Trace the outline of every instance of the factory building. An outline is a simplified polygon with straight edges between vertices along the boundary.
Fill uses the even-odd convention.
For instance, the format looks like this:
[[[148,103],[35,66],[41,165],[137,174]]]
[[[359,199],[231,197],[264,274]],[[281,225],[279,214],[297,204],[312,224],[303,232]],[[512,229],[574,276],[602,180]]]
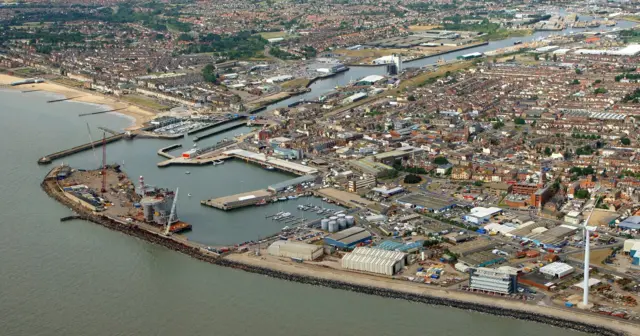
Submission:
[[[574,272],[575,270],[573,267],[567,264],[559,262],[555,262],[540,268],[540,273],[555,278],[562,278]]]
[[[267,250],[270,255],[280,257],[284,257],[310,261],[317,259],[323,255],[324,251],[322,246],[290,241],[278,240],[270,245]]]
[[[476,290],[495,293],[506,294],[511,294],[517,292],[517,274],[509,270],[503,269],[478,268],[471,271],[470,280],[470,287]]]
[[[379,249],[374,249],[366,247],[357,247],[354,251],[346,255],[342,259],[342,267],[346,269],[381,274],[390,276],[395,274],[404,267],[406,254],[401,252],[391,251],[387,251]]]
[[[464,220],[477,225],[483,224],[489,221],[493,217],[502,213],[502,209],[495,207],[486,208],[484,207],[475,207],[471,209],[469,214],[464,216]]]
[[[636,230],[640,229],[640,216],[630,216],[623,221],[618,224],[618,228],[625,230]]]
[[[631,255],[631,252],[634,250],[638,250],[639,247],[640,249],[640,239],[628,239],[624,241],[623,250],[624,253],[627,254]]]
[[[324,238],[324,244],[344,249],[349,249],[354,247],[358,244],[366,241],[371,239],[371,234],[363,228],[359,227],[352,227]]]
[[[375,176],[370,175],[370,176],[363,177],[359,179],[351,180],[348,181],[348,191],[354,193],[358,191],[358,190],[367,189],[371,188],[376,186],[377,182],[377,180]]]

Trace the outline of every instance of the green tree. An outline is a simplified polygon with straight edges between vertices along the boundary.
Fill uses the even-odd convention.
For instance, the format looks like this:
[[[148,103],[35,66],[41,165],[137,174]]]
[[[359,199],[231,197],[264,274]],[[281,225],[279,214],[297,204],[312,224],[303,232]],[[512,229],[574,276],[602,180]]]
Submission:
[[[581,189],[577,191],[576,191],[574,195],[576,198],[583,199],[587,199],[590,197],[590,193],[585,189]]]
[[[439,156],[434,158],[433,163],[435,164],[442,165],[447,164],[450,162],[443,156]]]
[[[419,183],[423,180],[422,179],[419,175],[411,174],[410,174],[405,176],[403,182],[409,184],[414,184]]]
[[[626,138],[623,138],[620,140],[623,145],[627,146],[631,144],[631,143],[630,139],[625,137]]]
[[[548,147],[547,146],[544,150],[545,157],[546,156],[551,156],[552,152],[550,148]]]
[[[202,73],[204,80],[210,83],[217,83],[218,79],[218,75],[219,74],[215,73],[215,68],[212,64],[208,64],[202,69]]]
[[[576,68],[575,71],[575,73],[579,75],[582,74],[582,70],[578,68]]]
[[[493,124],[493,129],[497,129],[496,130],[501,128],[504,127],[504,123],[501,121],[499,121]]]
[[[514,120],[515,124],[521,125],[524,125],[525,124],[525,120],[522,118],[517,118]]]
[[[581,83],[580,82],[578,79],[574,79],[571,84],[573,85],[577,85]]]

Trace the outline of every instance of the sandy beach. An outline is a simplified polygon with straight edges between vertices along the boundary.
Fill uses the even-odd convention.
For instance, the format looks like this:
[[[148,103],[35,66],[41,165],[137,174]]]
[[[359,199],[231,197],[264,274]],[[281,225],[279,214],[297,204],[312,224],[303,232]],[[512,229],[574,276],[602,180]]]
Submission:
[[[455,291],[437,287],[431,287],[415,283],[384,278],[372,275],[360,274],[328,268],[307,263],[301,264],[288,261],[283,261],[273,257],[259,257],[247,253],[243,254],[232,254],[224,258],[242,263],[271,269],[291,274],[296,274],[330,280],[342,281],[359,285],[370,286],[441,298],[451,299],[479,304],[499,307],[507,309],[523,311],[534,314],[553,316],[568,320],[605,326],[611,329],[621,331],[628,335],[640,335],[640,329],[638,325],[623,320],[608,318],[599,315],[584,313],[576,308],[570,309],[529,304],[513,300]]]
[[[131,117],[135,120],[134,124],[126,130],[133,130],[141,127],[143,123],[152,119],[155,115],[155,113],[131,104],[127,102],[123,102],[114,97],[107,96],[97,93],[74,89],[62,85],[49,82],[32,84],[8,88],[14,88],[17,90],[32,90],[36,89],[63,95],[66,97],[71,97],[82,96],[72,100],[78,102],[84,102],[109,106],[113,109],[123,109],[116,112]],[[0,85],[8,85],[12,83],[24,79],[22,78],[4,74],[0,74]]]

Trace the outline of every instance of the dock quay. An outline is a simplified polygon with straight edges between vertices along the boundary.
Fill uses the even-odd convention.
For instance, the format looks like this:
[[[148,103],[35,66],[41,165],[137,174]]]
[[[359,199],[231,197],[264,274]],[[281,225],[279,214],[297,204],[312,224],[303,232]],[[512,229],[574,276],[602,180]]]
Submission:
[[[92,142],[81,145],[68,149],[54,153],[48,155],[43,157],[38,160],[38,164],[50,164],[53,160],[61,158],[84,151],[96,147],[102,146],[103,140],[97,140]],[[118,134],[108,137],[103,141],[107,144],[123,139],[126,133],[118,133]]]
[[[234,121],[247,118],[247,116],[245,115],[239,115],[237,116],[229,119],[214,123],[195,129],[191,130],[186,133],[188,135],[196,134],[215,127],[221,126]]]
[[[157,163],[157,167],[166,167],[172,165],[198,165],[209,164],[214,161],[219,160],[224,160],[234,158],[261,165],[263,167],[271,169],[275,169],[299,175],[312,175],[318,173],[318,169],[297,163],[271,157],[267,157],[265,154],[253,152],[241,149],[232,149],[224,151],[218,154],[213,154],[209,157],[206,153],[211,152],[224,147],[231,146],[234,142],[229,141],[229,143],[217,148],[212,149],[208,148],[202,150],[207,151],[199,155],[195,158],[178,157]]]
[[[175,157],[171,159],[160,162],[156,165],[159,167],[167,167],[173,165],[202,165],[211,164],[215,161],[223,161],[229,159],[230,157],[223,154],[219,155],[203,158],[190,159],[182,157]]]
[[[159,155],[169,159],[173,159],[176,157],[172,155],[167,153],[167,152],[172,150],[178,148],[182,147],[182,144],[178,144],[180,143],[176,144],[175,144],[159,149],[157,153]]]
[[[227,131],[241,127],[245,125],[245,121],[241,121],[227,126],[199,136],[196,136],[193,140],[194,142],[222,133],[227,132]]]
[[[258,190],[227,196],[201,201],[201,204],[207,206],[223,210],[230,210],[247,206],[255,205],[259,202],[268,200],[274,197],[274,194],[265,189]]]

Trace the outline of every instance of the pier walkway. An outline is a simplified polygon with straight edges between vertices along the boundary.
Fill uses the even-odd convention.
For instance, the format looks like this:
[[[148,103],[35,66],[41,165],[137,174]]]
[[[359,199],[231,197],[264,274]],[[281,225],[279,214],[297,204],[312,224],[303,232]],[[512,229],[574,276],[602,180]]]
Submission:
[[[175,159],[175,156],[172,155],[168,153],[167,152],[172,150],[178,148],[182,147],[182,144],[175,144],[159,149],[157,153],[159,155],[169,159]]]
[[[103,143],[103,139],[91,142],[68,149],[54,153],[48,155],[43,157],[38,160],[38,164],[50,164],[53,160],[65,157],[74,154],[87,150],[91,149],[94,147],[100,147]],[[123,139],[126,133],[120,133],[106,138],[104,141],[106,144],[114,142]]]

